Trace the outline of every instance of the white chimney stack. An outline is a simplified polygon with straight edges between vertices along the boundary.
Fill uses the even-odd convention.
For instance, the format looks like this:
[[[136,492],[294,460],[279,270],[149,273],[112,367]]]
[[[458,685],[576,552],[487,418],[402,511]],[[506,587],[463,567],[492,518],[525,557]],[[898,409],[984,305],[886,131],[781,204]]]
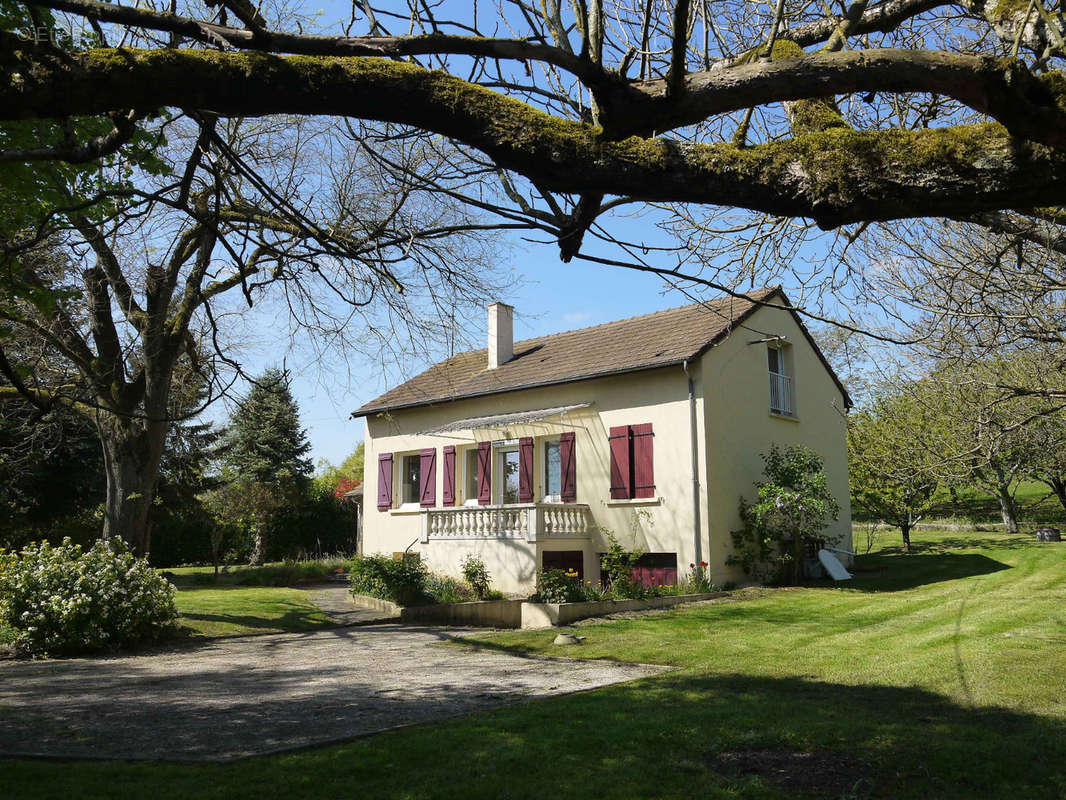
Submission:
[[[495,302],[488,306],[488,369],[495,369],[513,358],[513,307],[505,303]]]

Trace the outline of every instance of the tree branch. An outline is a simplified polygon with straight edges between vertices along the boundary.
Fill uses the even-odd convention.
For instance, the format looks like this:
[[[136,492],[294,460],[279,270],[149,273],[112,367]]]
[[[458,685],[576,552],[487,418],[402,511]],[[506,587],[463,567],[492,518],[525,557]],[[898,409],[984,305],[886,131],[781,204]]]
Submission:
[[[525,104],[441,72],[379,59],[290,58],[254,53],[99,50],[80,55],[71,64],[33,49],[17,54],[17,64],[0,83],[0,118],[11,119],[99,113],[116,108],[149,108],[163,104],[189,108],[209,108],[222,115],[309,114],[352,116],[413,125],[456,139],[489,155],[499,166],[522,174],[554,192],[621,194],[645,201],[719,203],[788,216],[812,216],[823,228],[866,220],[955,215],[1012,207],[1061,205],[1066,186],[1066,154],[1016,141],[998,125],[958,126],[946,129],[854,131],[837,129],[744,149],[725,144],[683,144],[661,139],[605,141],[597,128],[552,117]],[[1050,88],[1058,77],[1035,78],[1015,63],[964,55],[884,50],[868,52],[822,53],[691,76],[685,98],[665,106],[674,117],[689,118],[769,102],[866,90],[939,91],[1010,119],[1014,132],[1031,134],[1035,140],[1066,145],[1066,128]]]

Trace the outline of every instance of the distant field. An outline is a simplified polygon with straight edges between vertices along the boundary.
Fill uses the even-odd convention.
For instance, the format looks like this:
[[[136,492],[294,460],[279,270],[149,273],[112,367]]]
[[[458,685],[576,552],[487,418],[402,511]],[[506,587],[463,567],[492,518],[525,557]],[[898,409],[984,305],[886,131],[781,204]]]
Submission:
[[[936,493],[934,505],[922,521],[949,520],[957,523],[978,525],[1001,524],[998,501],[990,495],[977,489],[959,491],[959,502],[955,503],[947,490]],[[1017,500],[1020,506],[1020,522],[1023,526],[1030,527],[1042,524],[1066,525],[1066,511],[1055,496],[1051,494],[1047,486],[1038,482],[1030,481],[1021,483],[1017,495]],[[857,522],[864,520],[860,512],[853,515]]]

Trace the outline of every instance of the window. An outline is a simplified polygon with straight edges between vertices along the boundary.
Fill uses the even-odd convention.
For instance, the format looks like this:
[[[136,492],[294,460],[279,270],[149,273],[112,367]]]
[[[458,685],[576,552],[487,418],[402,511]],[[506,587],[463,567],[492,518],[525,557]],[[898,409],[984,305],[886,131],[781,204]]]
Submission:
[[[420,500],[421,478],[421,456],[418,454],[404,455],[401,461],[401,504],[419,504]]]
[[[544,502],[560,502],[562,477],[561,462],[561,444],[559,439],[545,440],[543,447],[544,462],[543,473]]]
[[[498,494],[497,503],[502,505],[519,503],[519,454],[518,447],[509,444],[495,447]]]
[[[770,413],[788,416],[795,416],[793,393],[791,361],[791,350],[786,346],[774,343],[769,345],[767,350],[769,377]]]
[[[651,423],[611,427],[609,433],[610,457],[610,499],[646,499],[655,497],[654,466],[654,435]]]
[[[479,491],[478,474],[478,449],[475,447],[471,447],[465,451],[464,458],[464,505],[470,506],[478,505],[478,495]]]

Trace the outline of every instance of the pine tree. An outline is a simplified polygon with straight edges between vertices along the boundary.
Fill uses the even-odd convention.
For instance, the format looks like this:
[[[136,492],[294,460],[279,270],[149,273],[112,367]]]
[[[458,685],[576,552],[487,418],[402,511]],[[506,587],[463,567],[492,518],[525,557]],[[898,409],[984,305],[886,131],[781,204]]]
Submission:
[[[298,406],[291,393],[289,373],[285,370],[270,368],[262,375],[231,416],[221,450],[227,475],[232,483],[243,484],[249,488],[249,498],[253,493],[260,499],[255,503],[260,513],[247,518],[259,519],[266,512],[263,494],[269,494],[275,507],[294,500],[307,487],[313,464],[307,456],[311,447],[304,429],[300,425]],[[266,517],[252,527],[254,542],[251,563],[262,563],[266,545],[264,538]]]
[[[304,429],[300,426],[298,405],[291,394],[289,372],[271,367],[258,379],[249,393],[240,403],[232,416],[225,436],[224,451],[225,464],[240,479],[281,486],[302,484],[312,472],[312,465],[307,456],[311,448]]]

